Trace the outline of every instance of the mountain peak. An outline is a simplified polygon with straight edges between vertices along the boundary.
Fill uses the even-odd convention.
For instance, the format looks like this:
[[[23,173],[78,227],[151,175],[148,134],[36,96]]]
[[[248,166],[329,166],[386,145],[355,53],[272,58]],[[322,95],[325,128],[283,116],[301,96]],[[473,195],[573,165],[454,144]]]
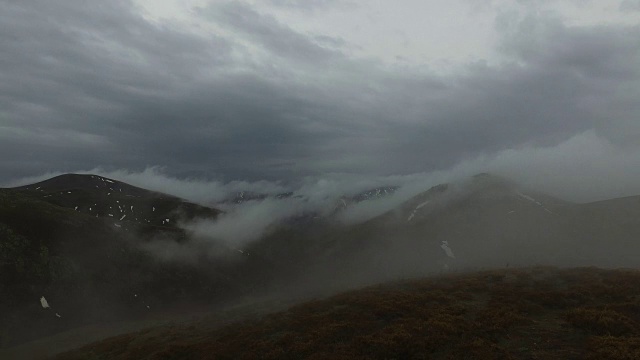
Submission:
[[[18,187],[18,189],[30,190],[34,189],[44,191],[75,189],[83,189],[106,188],[115,186],[117,184],[123,184],[116,180],[97,175],[89,174],[82,174],[68,173],[60,175],[32,184]]]
[[[168,228],[176,228],[178,220],[198,217],[215,218],[221,211],[217,209],[199,205],[171,195],[141,188],[119,181],[98,175],[88,174],[64,174],[37,183],[14,188],[15,190],[29,194],[54,205],[70,209],[82,214],[110,220],[116,227],[121,228],[125,225],[134,223],[146,226]]]

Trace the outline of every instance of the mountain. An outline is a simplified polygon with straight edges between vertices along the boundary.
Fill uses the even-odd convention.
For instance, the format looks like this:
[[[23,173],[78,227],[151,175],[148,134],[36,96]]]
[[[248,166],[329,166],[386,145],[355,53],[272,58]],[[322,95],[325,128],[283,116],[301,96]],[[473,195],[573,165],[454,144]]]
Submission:
[[[6,346],[85,324],[146,316],[186,303],[219,301],[242,291],[242,286],[251,286],[237,280],[243,272],[234,270],[233,257],[242,257],[231,249],[219,249],[229,253],[229,263],[221,262],[199,266],[198,260],[188,263],[164,262],[148,251],[149,247],[158,242],[180,243],[188,241],[190,235],[178,226],[182,221],[196,217],[215,219],[221,212],[171,196],[138,188],[113,180],[93,175],[77,175],[69,174],[28,186],[0,190],[0,294],[0,345]]]
[[[286,192],[280,193],[273,195],[267,194],[248,191],[240,191],[233,194],[222,201],[221,204],[232,204],[239,205],[251,201],[259,201],[267,199],[267,198],[282,199],[290,198],[295,196],[293,192]]]
[[[350,196],[342,196],[337,202],[335,208],[338,209],[345,209],[348,205],[370,200],[379,199],[393,194],[400,188],[397,186],[381,186],[383,187],[372,188]],[[305,199],[304,196],[296,194],[293,192],[284,192],[273,195],[248,191],[241,191],[233,194],[221,202],[221,204],[232,204],[239,205],[251,201],[261,201],[269,198],[278,199],[296,198],[301,199]]]
[[[366,190],[351,196],[342,196],[337,200],[333,210],[332,216],[338,214],[342,211],[354,205],[359,203],[368,201],[381,199],[394,194],[400,187],[394,186],[384,186]]]
[[[214,218],[219,215],[221,211],[189,202],[173,196],[136,187],[119,181],[96,175],[65,174],[37,183],[12,189],[61,207],[69,208],[82,213],[100,218],[109,217],[118,225],[132,223],[167,228],[176,228],[179,221],[190,220],[197,217]]]
[[[640,252],[640,244],[632,240],[640,234],[640,196],[586,204],[575,204],[550,196],[526,189],[500,178],[484,175],[459,186],[437,187],[426,193],[419,195],[383,219],[374,220],[393,224],[406,223],[404,230],[396,229],[394,235],[404,234],[411,239],[428,238],[432,244],[440,246],[445,240],[456,255],[449,265],[466,266],[499,266],[501,261],[528,265],[547,263],[566,265],[638,266],[637,258],[629,255]]]
[[[363,191],[357,194],[352,197],[351,200],[356,203],[363,201],[382,198],[393,194],[400,188],[397,186],[383,186]]]
[[[292,286],[298,288],[331,286],[337,288],[347,288],[356,284],[365,284],[444,271],[490,267],[527,266],[541,264],[571,266],[640,266],[640,196],[585,204],[576,204],[530,190],[502,178],[487,174],[481,174],[466,181],[439,185],[415,196],[388,212],[360,224],[346,225],[329,222],[324,225],[278,231],[252,245],[249,250],[276,259],[290,259],[284,268],[276,264],[273,269],[280,278],[289,276],[297,279]]]

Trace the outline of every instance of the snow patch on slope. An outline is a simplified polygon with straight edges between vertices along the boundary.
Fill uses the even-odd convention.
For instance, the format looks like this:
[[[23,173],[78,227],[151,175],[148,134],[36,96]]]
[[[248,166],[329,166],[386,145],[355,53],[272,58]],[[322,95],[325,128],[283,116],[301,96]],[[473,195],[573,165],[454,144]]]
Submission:
[[[449,246],[449,244],[447,240],[443,240],[440,246],[445,252],[447,256],[451,258],[455,258],[455,256],[452,250]]]
[[[42,308],[50,308],[50,307],[47,301],[43,295],[40,299],[40,301]]]
[[[527,195],[520,192],[517,192],[517,195],[522,198],[534,203],[542,208],[542,209],[551,214],[555,214],[543,205],[543,204],[532,197]]]
[[[415,216],[418,210],[427,205],[430,201],[431,200],[428,200],[424,202],[417,205],[410,215],[407,220],[407,222],[410,222]]]

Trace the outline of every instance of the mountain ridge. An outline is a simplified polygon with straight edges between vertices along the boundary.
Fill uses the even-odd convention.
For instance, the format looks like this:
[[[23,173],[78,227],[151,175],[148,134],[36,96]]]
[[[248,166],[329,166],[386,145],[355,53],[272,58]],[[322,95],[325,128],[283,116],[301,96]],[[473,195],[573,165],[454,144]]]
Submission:
[[[134,186],[127,183],[97,175],[87,174],[64,174],[32,184],[7,189],[9,190],[26,192],[32,196],[36,195],[47,202],[97,217],[108,217],[113,218],[114,224],[122,226],[122,221],[131,222],[151,226],[176,229],[176,224],[182,221],[187,221],[198,217],[214,219],[221,214],[221,210],[196,204],[175,196]]]

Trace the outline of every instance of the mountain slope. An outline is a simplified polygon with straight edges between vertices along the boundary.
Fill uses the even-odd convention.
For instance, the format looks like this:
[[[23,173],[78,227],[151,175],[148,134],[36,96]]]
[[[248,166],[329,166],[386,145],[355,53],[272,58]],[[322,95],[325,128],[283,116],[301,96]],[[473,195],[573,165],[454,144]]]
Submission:
[[[291,259],[278,275],[282,277],[299,277],[294,287],[333,286],[340,288],[448,270],[486,267],[527,266],[539,264],[555,265],[640,266],[640,196],[590,204],[575,204],[523,188],[507,180],[487,174],[482,174],[465,182],[439,185],[417,195],[389,212],[360,224],[343,225],[330,222],[312,227],[277,232],[255,244],[248,250],[275,258]]]
[[[325,359],[622,359],[637,359],[640,355],[640,272],[633,270],[531,268],[529,269],[484,271],[470,274],[452,275],[395,283],[367,288],[296,306],[286,311],[212,330],[206,322],[155,328],[112,338],[57,356],[57,360],[88,359]]]
[[[232,270],[235,265],[222,262],[200,268],[197,263],[187,264],[162,262],[145,250],[145,246],[159,240],[173,242],[188,241],[188,234],[176,225],[180,220],[192,216],[217,216],[218,210],[199,206],[168,195],[151,192],[94,176],[67,175],[30,186],[12,189],[0,189],[0,294],[0,347],[16,344],[36,337],[95,322],[111,321],[121,317],[143,317],[158,311],[164,311],[183,302],[206,302],[217,301],[241,292],[244,284],[236,279],[240,272]],[[98,189],[92,187],[96,180],[110,185]],[[105,187],[112,186],[119,195],[105,193]],[[144,217],[158,220],[160,225],[141,221]],[[108,216],[109,212],[121,210],[120,218]],[[176,220],[163,226],[159,219]]]

